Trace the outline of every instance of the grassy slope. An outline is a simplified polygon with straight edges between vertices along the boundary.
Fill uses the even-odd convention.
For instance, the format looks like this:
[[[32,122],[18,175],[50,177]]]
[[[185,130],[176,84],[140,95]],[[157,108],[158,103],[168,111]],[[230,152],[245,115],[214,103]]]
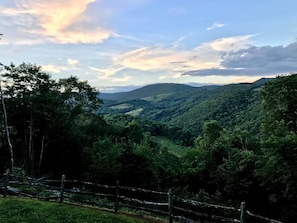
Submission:
[[[189,147],[185,147],[183,146],[177,145],[171,140],[165,137],[156,137],[155,140],[159,143],[160,143],[162,147],[166,147],[168,149],[168,153],[169,152],[179,157],[180,157],[186,154],[186,153],[189,149]]]
[[[92,208],[82,207],[64,204],[60,204],[55,202],[44,202],[35,200],[19,198],[11,198],[13,197],[4,198],[0,197],[0,222],[19,223],[31,223],[35,222],[39,223],[86,223],[90,222],[111,223],[138,223],[158,222],[146,219],[135,216],[129,216],[122,214],[117,214]]]

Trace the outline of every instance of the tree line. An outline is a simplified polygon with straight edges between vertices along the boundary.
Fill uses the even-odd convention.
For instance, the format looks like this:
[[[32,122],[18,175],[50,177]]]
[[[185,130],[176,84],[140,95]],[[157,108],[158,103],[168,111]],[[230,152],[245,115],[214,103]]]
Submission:
[[[1,124],[0,159],[0,169],[13,168],[15,172],[22,171],[31,176],[45,176],[58,179],[63,173],[72,178],[102,183],[113,184],[117,179],[123,185],[153,189],[161,188],[163,189],[174,188],[175,192],[189,198],[201,201],[238,204],[242,201],[246,202],[248,208],[254,212],[287,222],[295,222],[297,210],[297,190],[295,186],[297,182],[297,74],[280,76],[266,84],[258,93],[262,100],[261,113],[264,117],[258,134],[231,126],[227,128],[216,120],[206,120],[202,127],[202,133],[193,138],[193,132],[186,132],[176,127],[166,127],[162,124],[140,120],[126,116],[104,116],[99,113],[102,102],[99,92],[87,83],[73,76],[63,79],[55,80],[39,66],[25,63],[18,65],[2,65],[1,78],[2,120]],[[159,135],[168,135],[181,134],[185,142],[179,141],[191,147],[184,156],[179,157],[171,153],[169,148],[162,147],[153,137]],[[227,109],[232,110],[232,102]]]

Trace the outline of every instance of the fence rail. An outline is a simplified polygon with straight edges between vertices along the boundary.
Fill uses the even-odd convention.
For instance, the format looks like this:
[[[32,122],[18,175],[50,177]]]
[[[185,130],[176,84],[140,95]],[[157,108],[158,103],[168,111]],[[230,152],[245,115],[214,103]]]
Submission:
[[[282,223],[282,222],[255,214],[245,209],[244,201],[239,208],[184,199],[175,195],[169,190],[168,192],[160,191],[156,191],[139,188],[120,186],[118,181],[113,186],[93,183],[85,181],[73,180],[67,180],[64,174],[60,180],[48,180],[44,178],[35,179],[29,177],[18,179],[18,177],[10,174],[9,169],[0,180],[0,190],[4,197],[8,195],[21,195],[27,197],[45,200],[56,200],[62,203],[64,200],[84,204],[88,204],[113,209],[116,214],[120,208],[127,208],[135,210],[143,211],[150,214],[167,217],[169,223],[173,223],[173,220],[180,222],[195,222],[202,219],[211,222],[224,222],[247,223],[247,217],[253,219],[257,219],[263,222],[274,223]]]

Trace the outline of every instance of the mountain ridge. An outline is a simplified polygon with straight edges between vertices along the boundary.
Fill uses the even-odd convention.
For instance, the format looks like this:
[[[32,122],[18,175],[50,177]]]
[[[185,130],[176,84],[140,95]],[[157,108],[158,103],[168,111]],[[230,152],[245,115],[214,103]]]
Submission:
[[[196,88],[198,88],[183,84],[165,83],[159,83],[157,84],[153,84],[142,87],[129,91],[125,92],[111,93],[100,93],[100,97],[104,100],[108,100],[123,101],[133,100],[139,98],[147,97],[149,96],[161,94],[170,93],[173,91],[190,91]]]
[[[109,93],[100,92],[100,96],[99,97],[104,100],[115,101],[119,101],[121,102],[126,101],[133,100],[154,95],[176,92],[183,91],[192,91],[198,88],[214,89],[215,88],[224,86],[235,85],[250,85],[254,88],[260,87],[264,85],[265,83],[270,81],[275,78],[267,78],[263,77],[254,82],[246,82],[233,84],[217,85],[214,84],[212,85],[192,86],[187,84],[169,83],[160,83],[152,84],[141,87],[128,91]]]
[[[258,90],[273,78],[262,78],[252,83],[245,83],[231,84],[219,86],[215,85],[209,86],[194,87],[181,84],[161,84],[149,85],[142,88],[133,90],[129,92],[113,94],[112,97],[102,97],[104,104],[99,112],[102,114],[116,114],[131,115],[135,117],[167,124],[168,125],[177,126],[197,134],[201,133],[203,124],[206,120],[217,120],[226,128],[237,126],[246,129],[253,129],[254,133],[259,133],[261,114],[261,102]]]

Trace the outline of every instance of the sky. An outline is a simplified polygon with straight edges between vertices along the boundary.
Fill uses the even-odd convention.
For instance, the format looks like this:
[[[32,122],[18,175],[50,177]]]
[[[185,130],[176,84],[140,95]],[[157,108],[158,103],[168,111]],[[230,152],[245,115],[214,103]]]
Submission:
[[[53,79],[67,78],[71,76],[76,76],[82,80],[87,80],[90,85],[97,88],[101,92],[109,92],[126,91],[138,87],[156,83],[178,83],[194,85],[223,84],[246,82],[252,82],[263,77],[273,77],[284,74],[297,73],[297,18],[296,14],[297,0],[223,0],[80,0],[0,0],[0,7],[0,44],[0,63],[7,65],[13,63],[18,65],[24,62],[42,66],[42,70],[50,74]]]

